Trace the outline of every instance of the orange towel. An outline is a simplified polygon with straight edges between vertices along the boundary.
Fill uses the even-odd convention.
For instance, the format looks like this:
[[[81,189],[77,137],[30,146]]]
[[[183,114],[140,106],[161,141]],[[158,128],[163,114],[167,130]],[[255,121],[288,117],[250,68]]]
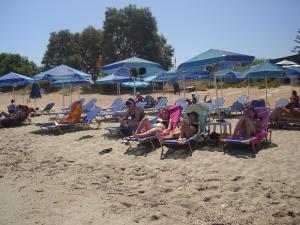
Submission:
[[[79,122],[81,119],[82,109],[82,105],[77,102],[73,103],[72,107],[66,118],[62,119],[63,120],[58,121],[58,123],[62,123]]]

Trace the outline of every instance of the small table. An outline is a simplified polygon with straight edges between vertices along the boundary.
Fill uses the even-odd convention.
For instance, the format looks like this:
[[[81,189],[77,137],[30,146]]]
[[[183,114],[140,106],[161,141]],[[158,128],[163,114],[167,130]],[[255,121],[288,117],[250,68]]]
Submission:
[[[213,122],[208,122],[207,124],[208,128],[208,132],[211,132],[211,127],[212,125],[212,129],[215,133],[216,132],[216,128],[219,127],[220,131],[221,134],[226,133],[227,133],[227,130],[229,130],[230,135],[232,134],[232,130],[231,123],[227,121],[221,122],[215,121]]]

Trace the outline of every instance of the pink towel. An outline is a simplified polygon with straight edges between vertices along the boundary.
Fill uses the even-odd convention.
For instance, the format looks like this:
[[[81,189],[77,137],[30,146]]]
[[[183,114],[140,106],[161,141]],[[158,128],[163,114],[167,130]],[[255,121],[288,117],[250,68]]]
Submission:
[[[170,117],[170,121],[172,124],[171,129],[174,130],[179,122],[181,114],[183,108],[179,105],[175,104],[175,105],[170,106],[168,109]]]

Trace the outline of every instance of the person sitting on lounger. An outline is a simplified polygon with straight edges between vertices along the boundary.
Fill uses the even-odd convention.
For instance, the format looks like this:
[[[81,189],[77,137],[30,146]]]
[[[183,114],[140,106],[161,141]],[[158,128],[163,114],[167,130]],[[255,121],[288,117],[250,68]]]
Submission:
[[[211,103],[212,101],[211,96],[210,98],[210,93],[207,93],[204,97],[203,101],[206,103]]]
[[[184,120],[186,119],[181,118],[179,123],[179,127],[174,130],[169,132],[167,131],[165,131],[161,134],[157,134],[157,138],[161,140],[165,140],[170,139],[177,138],[180,140],[184,139],[182,138],[187,138],[193,136],[193,135],[198,133],[199,123],[198,117],[199,117],[198,113],[194,111],[193,111],[189,113],[188,114],[188,121]]]
[[[155,124],[152,125],[147,117],[144,117],[142,121],[140,123],[135,133],[134,132],[134,136],[136,139],[148,137],[152,135],[154,135],[159,132],[160,133],[166,130],[170,131],[171,129],[170,116],[167,108],[163,108],[165,109],[162,109],[158,119],[156,120]]]
[[[136,95],[136,102],[135,100],[136,104],[138,102],[144,102],[145,100],[145,98],[139,93],[141,92],[137,92]]]
[[[296,91],[294,90],[292,91],[292,95],[290,98],[290,103],[284,107],[279,107],[274,110],[270,116],[270,121],[291,121],[300,120],[299,100],[299,96],[298,96]]]
[[[34,112],[34,109],[29,107],[25,105],[20,105],[16,108],[18,108],[17,112],[12,114],[9,114],[5,112],[1,112],[0,115],[0,126],[7,127],[15,126],[19,125],[24,121],[27,119],[30,114],[30,113]]]
[[[125,104],[127,108],[125,119],[121,121],[121,128],[126,128],[135,129],[137,128],[144,117],[144,110],[138,106],[136,104],[132,98],[129,98],[126,102]]]
[[[238,138],[242,137],[247,138],[251,136],[254,136],[261,131],[261,119],[258,118],[256,114],[256,112],[254,108],[249,108],[246,112],[245,116],[242,117],[238,122],[233,133],[233,138]]]
[[[8,112],[10,114],[16,113],[17,111],[17,105],[16,107],[15,102],[12,98],[11,103],[11,104],[7,106]]]

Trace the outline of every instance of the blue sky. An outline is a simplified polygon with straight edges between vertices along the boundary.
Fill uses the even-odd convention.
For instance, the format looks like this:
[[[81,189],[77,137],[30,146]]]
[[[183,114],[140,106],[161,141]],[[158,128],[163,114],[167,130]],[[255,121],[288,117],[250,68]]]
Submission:
[[[130,4],[134,4],[140,7],[149,7],[152,13],[156,17],[159,31],[166,37],[168,41],[175,49],[175,54],[178,64],[208,49],[213,48],[248,54],[258,57],[270,58],[279,57],[291,54],[291,50],[295,44],[294,40],[298,29],[300,29],[300,0],[294,0],[186,0],[139,0],[133,1],[119,0],[20,0],[0,0],[0,27],[1,31],[0,40],[0,52],[18,53],[27,57],[39,65],[47,46],[50,32],[68,29],[72,32],[79,32],[89,25],[102,29],[106,7],[112,7],[121,8]]]

